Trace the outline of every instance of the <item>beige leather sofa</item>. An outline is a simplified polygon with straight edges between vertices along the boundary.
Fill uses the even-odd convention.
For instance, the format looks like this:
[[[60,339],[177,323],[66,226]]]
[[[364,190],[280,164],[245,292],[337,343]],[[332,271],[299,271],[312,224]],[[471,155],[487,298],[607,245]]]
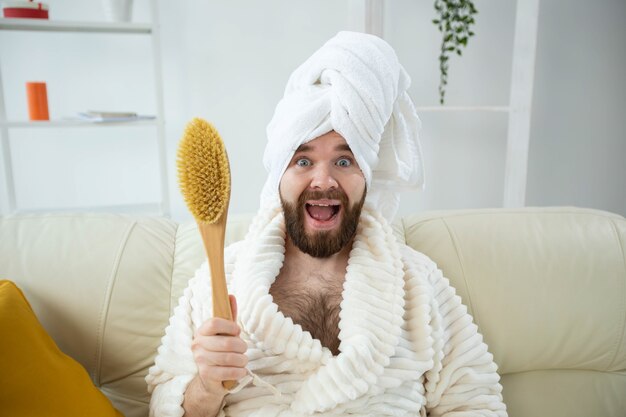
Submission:
[[[395,228],[403,241],[433,258],[451,281],[473,315],[500,368],[505,399],[511,417],[575,417],[626,416],[626,219],[606,212],[572,208],[474,210],[424,213],[403,218]],[[38,316],[62,350],[83,364],[96,384],[127,417],[147,416],[149,399],[144,380],[177,299],[204,255],[194,223],[180,225],[168,219],[98,214],[53,214],[0,218],[0,277],[14,280],[24,291]],[[227,241],[243,238],[249,217],[230,217]]]

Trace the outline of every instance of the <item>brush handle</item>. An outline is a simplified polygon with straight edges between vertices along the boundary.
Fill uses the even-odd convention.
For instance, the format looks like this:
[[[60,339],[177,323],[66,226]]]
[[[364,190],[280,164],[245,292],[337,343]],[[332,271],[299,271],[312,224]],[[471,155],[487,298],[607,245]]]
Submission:
[[[198,223],[199,230],[203,241],[210,269],[211,277],[213,316],[229,320],[233,320],[225,277],[224,262],[224,245],[227,214],[226,210],[215,223]],[[231,389],[236,385],[237,381],[224,381],[223,386],[227,389]]]
[[[232,313],[230,309],[230,305],[225,277],[224,262],[224,246],[226,219],[227,215],[223,214],[216,222],[211,224],[205,223],[199,223],[199,229],[201,234],[210,268],[212,293],[213,316],[233,321]]]

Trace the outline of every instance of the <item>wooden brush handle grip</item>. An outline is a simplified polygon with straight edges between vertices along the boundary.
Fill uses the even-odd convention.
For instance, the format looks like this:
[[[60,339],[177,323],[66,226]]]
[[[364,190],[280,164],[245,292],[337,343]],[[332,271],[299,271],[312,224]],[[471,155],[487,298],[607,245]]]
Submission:
[[[209,264],[211,276],[213,316],[230,320],[233,320],[228,293],[225,277],[224,262],[224,246],[226,219],[226,216],[224,213],[214,224],[200,223],[199,227]]]
[[[224,247],[226,220],[227,215],[225,212],[214,224],[200,223],[198,224],[204,245],[209,264],[211,276],[212,296],[213,316],[229,320],[233,320],[225,277],[224,262]],[[235,381],[224,381],[223,386],[227,389],[231,389],[238,383]]]

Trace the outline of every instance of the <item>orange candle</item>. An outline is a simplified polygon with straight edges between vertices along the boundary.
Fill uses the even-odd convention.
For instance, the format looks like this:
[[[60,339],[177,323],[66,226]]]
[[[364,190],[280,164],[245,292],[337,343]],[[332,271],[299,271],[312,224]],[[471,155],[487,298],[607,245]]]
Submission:
[[[29,116],[29,120],[49,120],[47,93],[46,82],[27,82],[26,85],[28,104]]]

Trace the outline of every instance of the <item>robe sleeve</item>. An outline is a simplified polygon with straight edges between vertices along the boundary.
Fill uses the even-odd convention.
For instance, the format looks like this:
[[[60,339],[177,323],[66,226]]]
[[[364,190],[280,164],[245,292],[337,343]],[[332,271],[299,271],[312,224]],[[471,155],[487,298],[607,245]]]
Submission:
[[[425,383],[428,415],[432,417],[506,417],[507,413],[502,397],[502,388],[496,365],[472,317],[448,280],[430,259],[423,255],[431,265],[428,279],[432,287],[433,295],[431,302],[431,320],[434,355],[433,368],[427,372]]]
[[[149,370],[146,379],[148,386],[148,391],[152,393],[150,404],[150,417],[182,417],[184,413],[182,405],[187,387],[198,372],[191,348],[194,333],[212,314],[210,275],[206,261],[196,272],[194,277],[190,279],[170,319],[155,358],[155,363]],[[237,245],[230,245],[225,252],[225,265],[227,282],[230,280]],[[217,417],[222,417],[224,414],[222,409]]]

